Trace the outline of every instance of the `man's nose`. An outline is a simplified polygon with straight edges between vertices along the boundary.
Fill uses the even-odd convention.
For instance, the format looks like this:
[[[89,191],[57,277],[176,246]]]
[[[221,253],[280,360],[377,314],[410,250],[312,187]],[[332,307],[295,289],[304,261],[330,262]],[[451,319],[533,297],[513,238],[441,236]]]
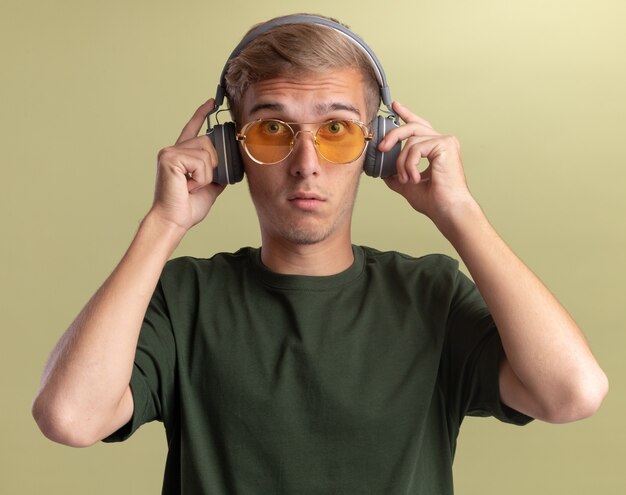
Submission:
[[[300,130],[294,134],[294,148],[290,157],[291,162],[290,169],[290,173],[295,176],[300,176],[304,177],[317,174],[320,168],[319,157],[315,142],[315,134],[309,130]]]

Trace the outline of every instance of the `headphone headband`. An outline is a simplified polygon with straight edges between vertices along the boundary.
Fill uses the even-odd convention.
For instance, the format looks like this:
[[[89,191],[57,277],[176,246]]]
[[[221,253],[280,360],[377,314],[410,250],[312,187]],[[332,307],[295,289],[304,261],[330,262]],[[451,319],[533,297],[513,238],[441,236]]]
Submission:
[[[207,133],[217,151],[218,163],[214,173],[214,182],[221,184],[233,184],[242,180],[245,168],[236,134],[236,125],[232,122],[226,122],[222,125],[218,124],[211,128],[210,115],[217,111],[222,104],[226,93],[226,74],[230,61],[236,57],[258,36],[278,26],[289,24],[318,24],[332,29],[349,39],[353,43],[365,54],[376,74],[379,86],[381,99],[390,114],[386,117],[379,115],[371,122],[373,139],[368,144],[363,162],[363,170],[366,175],[374,177],[388,177],[396,174],[396,161],[401,149],[400,141],[390,150],[385,152],[378,150],[378,145],[388,132],[399,126],[399,118],[390,107],[392,102],[384,71],[376,56],[360,37],[339,23],[323,17],[312,15],[290,15],[267,21],[251,31],[235,48],[224,66],[217,89],[214,107],[207,116]]]
[[[325,26],[333,29],[354,42],[357,47],[361,49],[370,61],[376,73],[380,89],[381,100],[392,115],[394,113],[390,106],[392,102],[384,71],[378,59],[374,53],[361,38],[341,24],[330,19],[323,17],[312,15],[290,15],[268,21],[259,26],[242,39],[232,52],[229,57],[222,71],[216,93],[214,111],[222,105],[226,92],[226,73],[228,69],[229,62],[234,58],[238,56],[243,49],[258,36],[278,26],[289,24],[316,24]]]

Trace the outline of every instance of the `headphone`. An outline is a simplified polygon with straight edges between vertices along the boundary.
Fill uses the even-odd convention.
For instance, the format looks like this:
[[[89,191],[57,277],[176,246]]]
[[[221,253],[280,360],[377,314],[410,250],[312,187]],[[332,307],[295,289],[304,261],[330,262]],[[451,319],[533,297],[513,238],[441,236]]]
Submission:
[[[361,38],[341,24],[326,18],[313,15],[289,15],[266,22],[249,33],[233,50],[222,71],[215,98],[215,106],[207,116],[207,133],[216,149],[218,157],[218,165],[214,174],[214,182],[221,184],[233,184],[242,180],[244,175],[244,167],[236,135],[236,128],[233,121],[211,127],[209,117],[216,112],[223,103],[226,92],[226,73],[230,61],[239,55],[242,50],[259,35],[279,26],[287,24],[310,23],[329,27],[345,36],[364,52],[375,70],[380,89],[381,100],[387,109],[388,116],[378,115],[372,123],[373,138],[368,144],[365,154],[363,168],[366,175],[374,177],[388,177],[396,174],[396,161],[401,149],[401,142],[397,143],[390,151],[382,152],[377,149],[380,142],[389,131],[400,126],[399,119],[390,106],[392,102],[384,71],[376,56]]]

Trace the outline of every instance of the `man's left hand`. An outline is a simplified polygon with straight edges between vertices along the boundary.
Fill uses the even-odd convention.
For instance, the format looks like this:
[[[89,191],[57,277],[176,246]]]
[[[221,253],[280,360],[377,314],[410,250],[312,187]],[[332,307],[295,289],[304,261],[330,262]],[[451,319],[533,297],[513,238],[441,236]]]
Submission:
[[[390,132],[379,144],[379,150],[388,151],[399,141],[406,140],[396,164],[398,174],[385,179],[386,184],[405,198],[413,208],[429,217],[438,226],[450,218],[446,218],[455,211],[457,206],[467,205],[475,202],[468,189],[463,169],[460,153],[460,144],[454,136],[443,135],[436,131],[429,122],[416,115],[398,102],[393,102],[393,109],[406,123]],[[427,168],[420,172],[418,166],[421,158],[426,158],[428,162]]]

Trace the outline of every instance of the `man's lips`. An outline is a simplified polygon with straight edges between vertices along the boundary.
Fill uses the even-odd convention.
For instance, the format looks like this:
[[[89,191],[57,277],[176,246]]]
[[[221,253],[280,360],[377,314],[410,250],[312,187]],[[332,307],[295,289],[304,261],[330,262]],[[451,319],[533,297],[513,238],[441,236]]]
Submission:
[[[287,197],[290,204],[291,204],[299,209],[307,211],[314,211],[320,207],[320,206],[325,200],[324,198],[317,194],[309,192],[297,192]]]
[[[289,201],[300,200],[309,200],[324,201],[324,199],[320,196],[314,193],[301,192],[297,192],[287,198]]]

